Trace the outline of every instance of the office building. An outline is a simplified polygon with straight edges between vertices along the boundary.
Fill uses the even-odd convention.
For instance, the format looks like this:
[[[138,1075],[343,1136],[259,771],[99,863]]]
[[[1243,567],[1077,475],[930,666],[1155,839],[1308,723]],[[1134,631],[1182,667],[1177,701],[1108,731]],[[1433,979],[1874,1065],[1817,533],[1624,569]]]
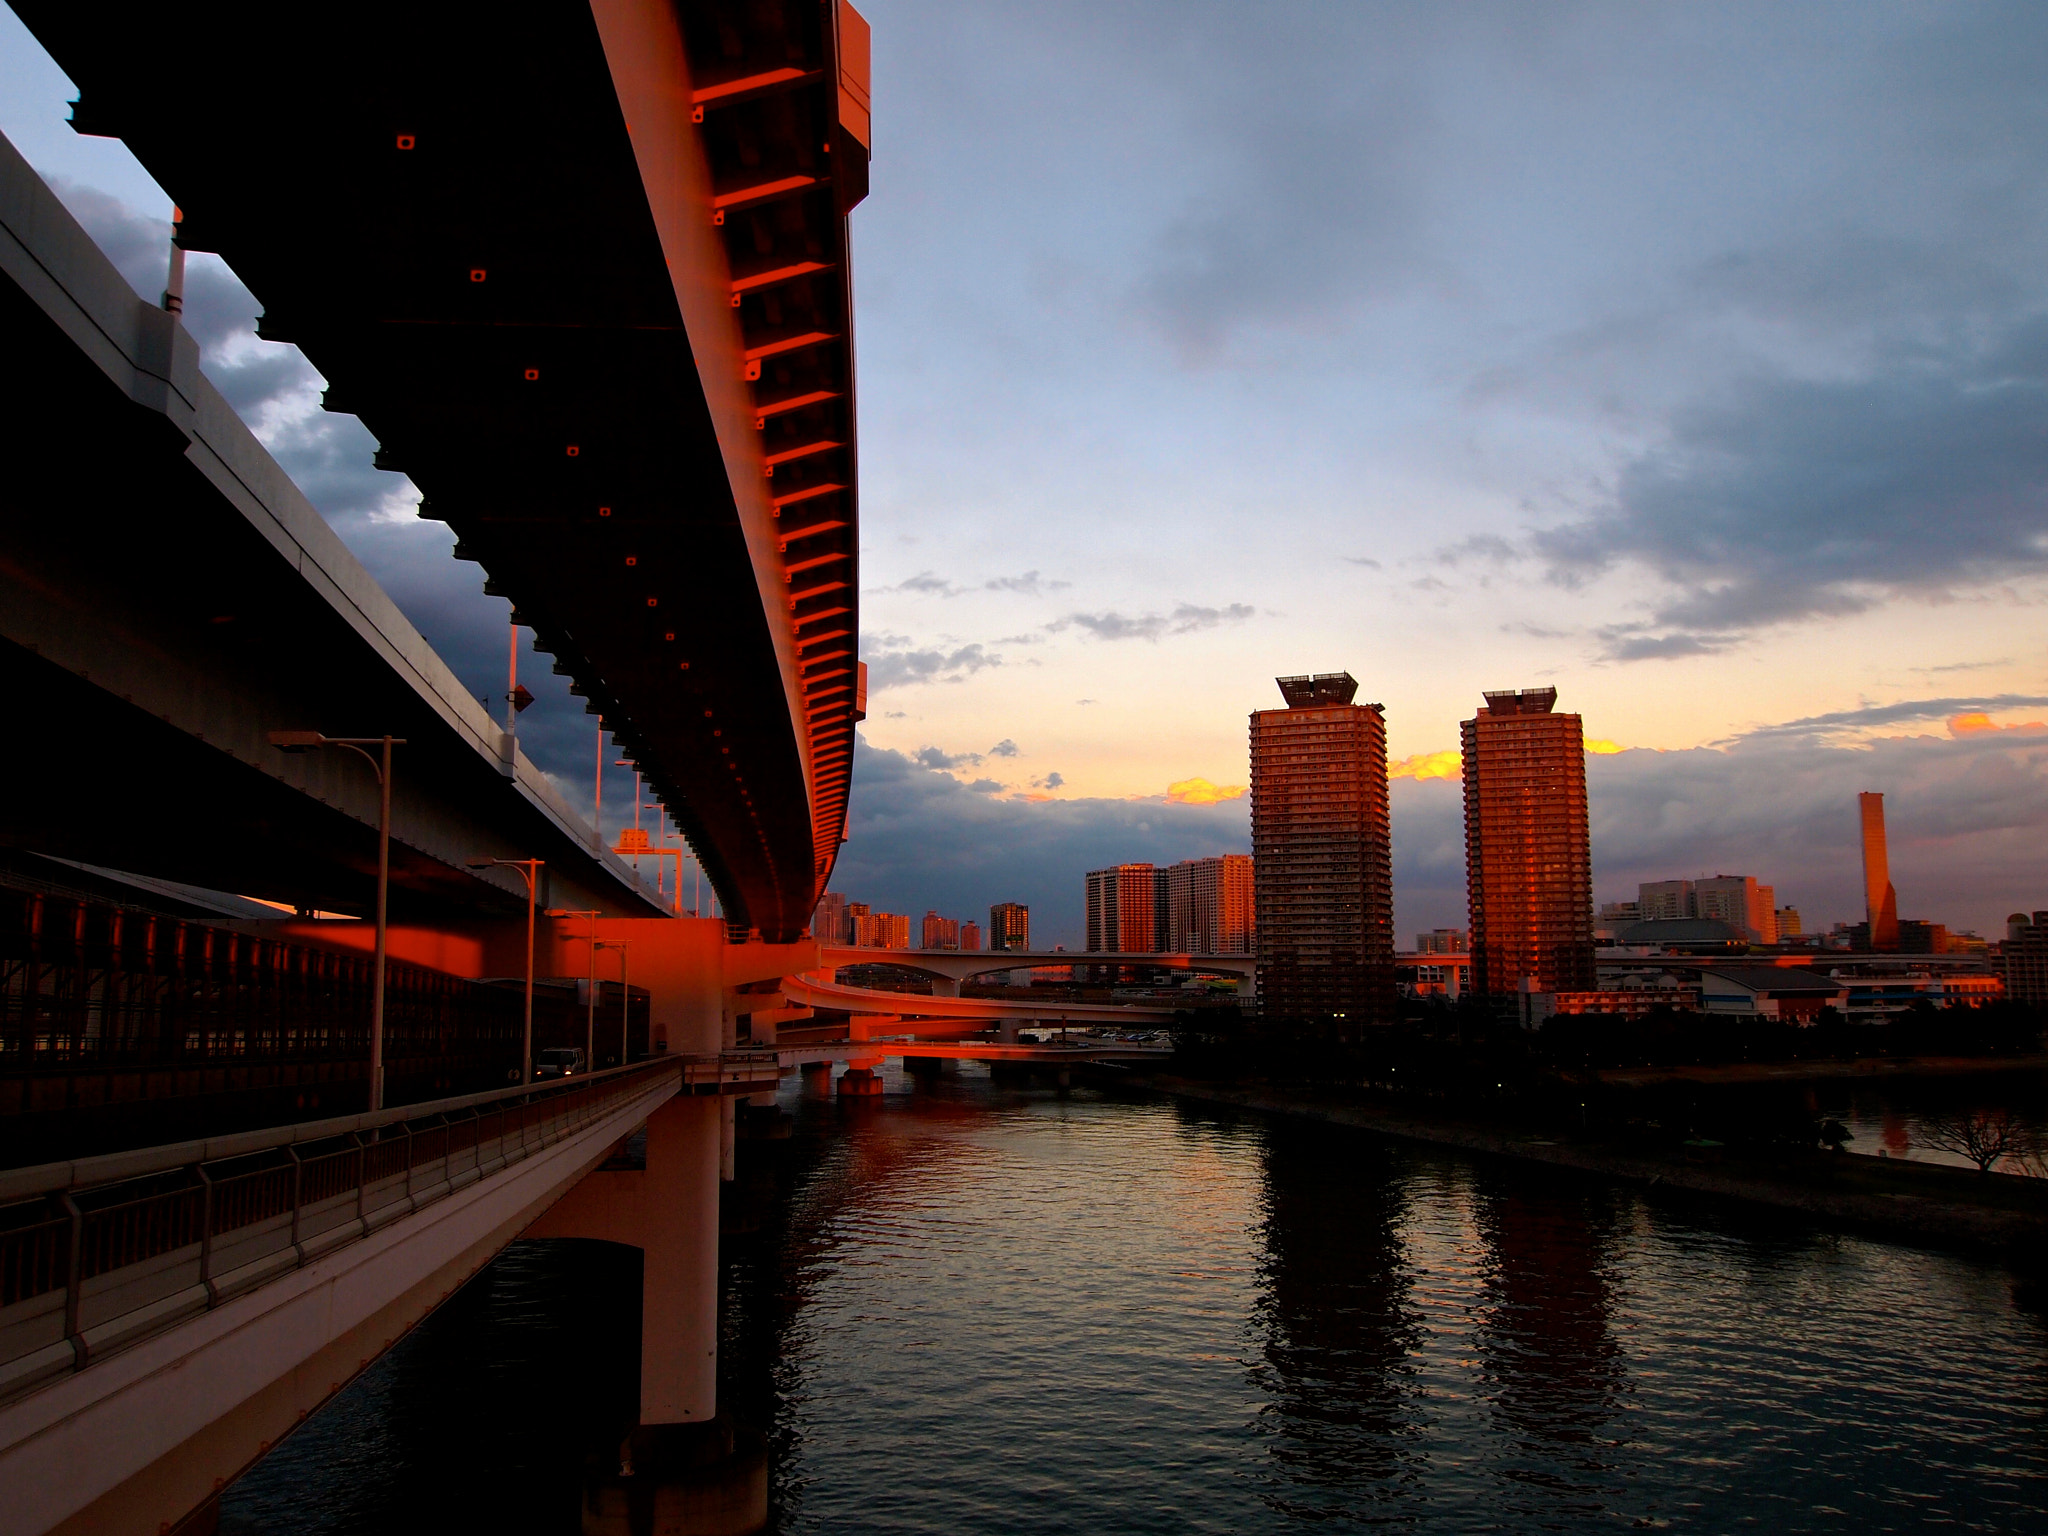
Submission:
[[[1164,870],[1168,916],[1165,948],[1176,953],[1252,953],[1255,907],[1253,862],[1250,856],[1237,854],[1183,861]]]
[[[1778,938],[1774,888],[1746,876],[1717,876],[1693,882],[1694,916],[1726,923],[1741,932],[1754,944],[1775,944]]]
[[[1468,936],[1465,930],[1439,928],[1416,935],[1416,954],[1465,954],[1468,948]]]
[[[982,932],[980,926],[971,920],[962,920],[959,925],[958,946],[959,950],[979,952],[982,948]]]
[[[1788,905],[1779,907],[1776,912],[1776,925],[1777,941],[1783,943],[1797,940],[1803,936],[1802,921],[1797,908]]]
[[[1014,902],[1001,902],[990,907],[988,936],[990,950],[1027,951],[1029,947],[1029,906]]]
[[[1276,679],[1287,707],[1253,712],[1250,735],[1255,930],[1262,1012],[1273,1018],[1335,1017],[1370,1022],[1391,1020],[1396,1006],[1391,865],[1385,727],[1381,705],[1355,703],[1356,681],[1344,673]]]
[[[811,931],[817,942],[828,944],[848,944],[852,942],[851,922],[849,916],[849,905],[843,893],[828,891],[822,894],[814,913]]]
[[[1610,944],[1618,942],[1620,934],[1643,920],[1641,905],[1636,901],[1604,903],[1599,907],[1594,924],[1595,943]]]
[[[1592,991],[1595,987],[1592,882],[1582,721],[1578,715],[1556,713],[1554,688],[1485,693],[1485,708],[1460,724],[1474,989],[1482,995]]]
[[[2006,938],[2000,950],[2006,996],[2017,1002],[2037,1006],[2048,1005],[2048,909],[2031,913],[2014,913],[2008,916]]]
[[[1149,863],[1129,863],[1087,873],[1086,879],[1086,948],[1091,951],[1151,953],[1160,951],[1166,927],[1163,873]]]
[[[1695,904],[1693,882],[1685,880],[1642,883],[1639,888],[1637,921],[1672,920],[1699,917]]]
[[[1887,843],[1882,792],[1861,792],[1858,797],[1866,905],[1867,949],[1877,952],[1895,952],[1900,948],[1896,893],[1889,876]]]

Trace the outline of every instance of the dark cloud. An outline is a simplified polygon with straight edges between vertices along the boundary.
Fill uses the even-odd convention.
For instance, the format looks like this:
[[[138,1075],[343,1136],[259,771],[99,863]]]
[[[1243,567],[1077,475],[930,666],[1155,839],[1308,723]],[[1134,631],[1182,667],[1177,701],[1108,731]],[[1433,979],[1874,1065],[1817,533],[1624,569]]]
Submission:
[[[926,747],[918,750],[914,755],[914,761],[923,767],[935,770],[950,770],[963,766],[977,766],[983,761],[983,755],[972,753],[949,754],[936,747]]]
[[[973,792],[987,794],[996,794],[1004,791],[1007,786],[996,780],[984,778],[972,781],[967,787]]]
[[[1055,633],[1076,626],[1099,640],[1141,639],[1155,642],[1165,636],[1191,633],[1229,623],[1241,622],[1254,616],[1257,610],[1249,604],[1235,603],[1220,608],[1181,603],[1169,614],[1151,613],[1133,616],[1113,611],[1092,614],[1076,612],[1045,627]]]
[[[1001,666],[1004,658],[998,653],[990,653],[979,643],[962,646],[951,651],[902,649],[910,643],[901,637],[880,635],[873,643],[884,648],[870,650],[867,656],[870,692],[876,692],[893,687],[936,681],[956,682],[983,669]]]
[[[1625,465],[1611,500],[1585,517],[1534,534],[1534,547],[1557,581],[1573,586],[1627,561],[1670,584],[1646,623],[1608,628],[1602,635],[1609,658],[1627,660],[1711,653],[1767,626],[1857,612],[1903,597],[1940,599],[1965,589],[2048,573],[2048,370],[2048,316],[2033,316],[1975,347],[1891,358],[1884,368],[1855,379],[1755,378],[1674,416],[1668,442]]]
[[[1032,570],[1017,576],[992,578],[982,584],[984,590],[1006,592],[1034,596],[1066,589],[1070,586],[1070,582],[1043,578],[1038,571]]]
[[[1909,722],[1944,720],[1955,715],[1976,712],[1983,713],[2048,706],[2048,696],[2004,694],[1985,697],[1956,697],[1907,701],[1829,713],[1761,727],[1746,733],[1746,739],[1755,740],[1792,736],[1815,736]]]
[[[1006,738],[989,749],[988,755],[994,757],[1013,758],[1020,755],[1020,749],[1013,740]]]
[[[1211,363],[1245,327],[1326,327],[1448,270],[1432,253],[1425,145],[1439,123],[1425,83],[1401,67],[1389,37],[1417,30],[1398,14],[1351,7],[1293,10],[1285,20],[1227,4],[1174,7],[1175,48],[1153,51],[1152,69],[1171,73],[1171,89],[1206,104],[1209,122],[1228,121],[1229,134],[1206,140],[1212,173],[1165,223],[1133,295],[1134,305],[1188,361]]]
[[[930,571],[925,571],[908,578],[891,588],[884,588],[880,590],[926,595],[947,596],[957,595],[962,590],[949,581]]]
[[[1158,801],[992,798],[993,792],[861,741],[857,743],[848,841],[832,879],[832,888],[891,911],[922,912],[932,907],[953,916],[978,918],[996,901],[1019,900],[1031,905],[1034,943],[1079,949],[1083,941],[1083,878],[1087,870],[1127,859],[1164,863],[1217,853],[1249,851],[1244,802],[1211,807],[1170,806]]]
[[[992,578],[978,584],[960,585],[929,571],[921,572],[891,587],[879,589],[884,592],[904,593],[950,598],[984,591],[1036,596],[1065,589],[1071,585],[1065,581],[1045,579],[1036,569],[1019,575]]]
[[[1862,919],[1857,793],[1866,790],[1885,792],[1892,873],[1902,914],[1993,933],[2007,911],[2039,906],[2048,887],[2039,852],[2048,842],[2048,735],[2001,733],[1961,739],[1917,735],[1836,747],[1801,738],[1752,738],[1727,750],[1631,751],[1588,759],[1596,885],[1601,900],[1630,898],[1640,881],[1715,873],[1748,874],[1775,886],[1780,903],[1796,905],[1810,926]]]
[[[1806,737],[1752,738],[1727,749],[1635,750],[1587,759],[1597,898],[1629,899],[1642,881],[1722,873],[1754,875],[1815,927],[1861,918],[1857,793],[1885,792],[1893,874],[1904,914],[1993,934],[2006,912],[2048,905],[2040,848],[2048,845],[2048,734],[1997,733],[1956,739],[1920,735],[1835,747]],[[1247,800],[1198,807],[1143,800],[987,798],[993,791],[862,743],[857,749],[850,841],[833,880],[834,888],[893,909],[973,915],[995,900],[1022,899],[1034,908],[1034,936],[1079,947],[1084,872],[1125,859],[1161,862],[1249,849]],[[1398,934],[1466,923],[1462,788],[1455,780],[1397,780],[1390,787]],[[1922,701],[1931,712],[1994,700]]]

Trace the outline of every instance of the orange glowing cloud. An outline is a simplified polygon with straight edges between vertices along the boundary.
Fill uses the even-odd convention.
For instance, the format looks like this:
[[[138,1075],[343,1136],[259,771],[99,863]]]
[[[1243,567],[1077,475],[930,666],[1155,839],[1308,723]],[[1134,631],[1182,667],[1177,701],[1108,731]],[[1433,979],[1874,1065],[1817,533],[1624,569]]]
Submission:
[[[1461,777],[1462,768],[1460,751],[1452,749],[1414,755],[1389,765],[1388,774],[1390,780],[1405,778],[1420,780],[1439,778],[1449,779]]]
[[[1585,751],[1592,754],[1609,755],[1622,752],[1628,749],[1610,740],[1602,739],[1585,739],[1584,744]]]
[[[2036,721],[2018,723],[2010,726],[1999,726],[1984,712],[1966,712],[1950,717],[1946,723],[1951,736],[1958,739],[2007,731],[2034,733],[2048,731],[2048,722]]]
[[[1210,805],[1241,798],[1247,793],[1245,786],[1218,786],[1205,778],[1196,777],[1170,784],[1166,793],[1167,803],[1187,805]]]

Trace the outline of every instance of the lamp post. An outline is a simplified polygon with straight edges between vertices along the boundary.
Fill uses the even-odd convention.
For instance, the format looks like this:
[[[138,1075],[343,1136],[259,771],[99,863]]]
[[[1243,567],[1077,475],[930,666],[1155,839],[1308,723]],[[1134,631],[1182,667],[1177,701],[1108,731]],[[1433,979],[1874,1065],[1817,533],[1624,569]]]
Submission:
[[[597,940],[594,925],[600,914],[594,910],[547,909],[546,915],[552,918],[584,918],[592,923],[591,932],[586,936],[591,947],[588,995],[588,1010],[586,1048],[586,1070],[594,1070],[594,1025],[596,1006],[596,951],[600,946]]]
[[[595,943],[594,948],[613,949],[618,951],[621,962],[622,1007],[621,1026],[621,1067],[627,1064],[629,1054],[630,998],[627,952],[629,941]]]
[[[528,1085],[532,1082],[535,925],[538,871],[546,862],[539,859],[516,860],[493,857],[467,861],[471,868],[506,867],[518,870],[524,879],[529,896],[526,932],[526,953],[523,1043],[521,1067],[521,1084]]]
[[[366,759],[378,777],[380,793],[378,872],[376,891],[369,1104],[372,1113],[383,1108],[383,1072],[385,997],[388,921],[389,849],[393,746],[406,744],[405,739],[392,737],[335,738],[316,731],[273,731],[268,733],[271,744],[286,753],[300,753],[330,746],[343,747]],[[367,748],[380,748],[380,756],[373,756]]]

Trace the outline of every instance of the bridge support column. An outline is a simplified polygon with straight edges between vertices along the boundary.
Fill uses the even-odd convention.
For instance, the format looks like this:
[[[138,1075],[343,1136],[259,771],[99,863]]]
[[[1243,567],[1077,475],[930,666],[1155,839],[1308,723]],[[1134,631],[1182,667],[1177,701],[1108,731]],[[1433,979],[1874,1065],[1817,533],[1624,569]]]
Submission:
[[[803,1063],[800,1068],[802,1076],[802,1096],[808,1099],[830,1098],[832,1091],[832,1064],[828,1061]]]
[[[839,1078],[837,1090],[842,1099],[868,1099],[882,1096],[884,1088],[879,1072],[882,1062],[880,1056],[849,1061],[848,1069]]]
[[[719,1177],[722,1182],[731,1183],[736,1176],[737,1106],[736,1098],[730,1095],[719,1098],[720,1125],[719,1134]]]
[[[586,1468],[582,1529],[591,1536],[622,1536],[649,1528],[679,1535],[758,1530],[767,1520],[767,1461],[764,1441],[716,1412],[716,1320],[721,1132],[732,1100],[679,1096],[648,1117],[646,1169],[595,1172],[528,1231],[531,1236],[596,1237],[641,1247],[644,1254],[639,1424],[621,1445],[616,1460],[595,1461]]]
[[[931,980],[931,995],[935,997],[947,997],[956,998],[961,995],[961,982],[957,979],[936,977]]]

